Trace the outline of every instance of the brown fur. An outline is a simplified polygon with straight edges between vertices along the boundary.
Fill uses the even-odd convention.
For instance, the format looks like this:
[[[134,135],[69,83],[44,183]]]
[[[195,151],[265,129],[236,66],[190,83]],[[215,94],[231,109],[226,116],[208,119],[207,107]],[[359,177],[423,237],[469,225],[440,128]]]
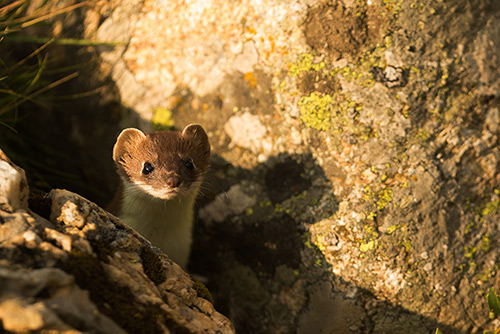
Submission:
[[[146,134],[136,129],[124,129],[118,138],[113,151],[113,158],[117,166],[119,174],[122,180],[122,203],[119,215],[123,222],[133,228],[170,256],[175,261],[185,269],[189,258],[190,248],[192,241],[193,214],[194,203],[209,164],[210,156],[210,147],[206,133],[200,125],[192,124],[187,126],[180,132],[165,131]]]
[[[119,174],[124,181],[139,183],[146,183],[157,191],[166,187],[165,180],[170,176],[174,175],[179,177],[184,186],[188,187],[193,182],[197,180],[201,174],[205,172],[209,165],[210,147],[206,133],[200,125],[190,124],[181,131],[167,131],[155,132],[147,135],[136,129],[125,129],[118,138],[113,151],[113,158],[118,168]],[[154,167],[154,171],[146,176],[142,172],[145,161],[150,163]],[[195,167],[193,171],[189,170],[185,165],[188,160],[192,161]]]

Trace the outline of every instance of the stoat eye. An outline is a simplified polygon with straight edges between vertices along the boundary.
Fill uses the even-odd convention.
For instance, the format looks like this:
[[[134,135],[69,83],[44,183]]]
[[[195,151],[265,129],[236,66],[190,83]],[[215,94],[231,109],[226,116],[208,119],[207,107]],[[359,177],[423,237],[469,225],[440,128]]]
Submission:
[[[196,168],[195,167],[191,159],[190,159],[186,161],[185,164],[186,168],[191,171],[192,171]]]
[[[147,175],[151,173],[154,169],[154,167],[150,164],[152,163],[146,162],[145,161],[142,172],[145,175]]]

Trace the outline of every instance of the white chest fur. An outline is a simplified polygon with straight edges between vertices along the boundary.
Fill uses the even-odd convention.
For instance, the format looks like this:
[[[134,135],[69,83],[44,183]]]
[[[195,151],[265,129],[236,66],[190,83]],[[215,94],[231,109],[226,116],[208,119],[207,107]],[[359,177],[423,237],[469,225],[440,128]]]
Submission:
[[[192,186],[187,193],[170,200],[159,199],[145,193],[134,185],[128,184],[124,189],[121,218],[126,224],[134,229],[150,241],[154,245],[161,249],[173,260],[185,269],[188,262],[192,240],[193,214],[193,207],[197,192],[197,187]]]

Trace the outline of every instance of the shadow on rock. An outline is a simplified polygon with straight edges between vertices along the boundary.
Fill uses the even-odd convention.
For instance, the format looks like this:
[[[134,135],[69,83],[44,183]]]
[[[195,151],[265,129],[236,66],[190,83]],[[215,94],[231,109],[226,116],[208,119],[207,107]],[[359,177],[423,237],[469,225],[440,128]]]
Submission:
[[[238,333],[377,333],[398,332],[429,333],[438,327],[445,332],[457,332],[452,329],[375,297],[365,289],[356,286],[333,274],[330,266],[320,250],[321,244],[314,243],[308,227],[333,216],[338,209],[338,203],[333,193],[331,184],[323,170],[309,154],[301,155],[279,154],[250,170],[232,166],[219,157],[214,157],[212,163],[213,173],[209,174],[204,189],[206,194],[210,188],[214,192],[200,201],[199,218],[194,231],[194,240],[190,266],[191,271],[206,277],[217,309],[231,318]],[[329,237],[336,238],[333,231]]]

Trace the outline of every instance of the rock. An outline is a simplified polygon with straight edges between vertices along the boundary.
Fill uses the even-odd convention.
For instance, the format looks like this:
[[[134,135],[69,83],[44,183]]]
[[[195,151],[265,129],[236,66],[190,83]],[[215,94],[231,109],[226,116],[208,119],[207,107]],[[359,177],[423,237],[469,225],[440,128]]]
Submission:
[[[234,69],[244,74],[254,71],[253,66],[257,64],[258,60],[258,55],[257,51],[253,42],[248,42],[243,45],[243,49],[241,54],[236,57],[233,64]]]
[[[491,47],[500,43],[499,31],[500,33],[500,23],[496,20],[492,19],[487,22],[477,36],[474,42],[474,49],[473,56],[477,66],[481,92],[485,95],[494,95],[498,96],[498,92],[500,87],[500,81],[495,73],[498,71],[498,63],[500,59],[500,50],[496,47]]]
[[[29,190],[25,174],[23,170],[12,163],[0,149],[0,207],[2,207],[6,210],[11,211],[21,209],[27,209],[28,205]]]
[[[500,127],[500,112],[498,108],[491,108],[487,113],[485,123],[486,128],[492,133],[496,135],[499,131]]]
[[[255,204],[256,200],[245,193],[241,185],[233,185],[224,196],[220,196],[214,201],[200,210],[199,214],[201,218],[208,222],[216,221],[217,222],[223,222],[228,216],[242,213],[247,208]]]
[[[234,144],[251,150],[257,154],[263,147],[263,140],[266,133],[266,128],[261,122],[258,116],[247,111],[239,115],[232,116],[225,125],[224,128],[232,140]]]
[[[115,92],[116,115],[125,109],[146,129],[152,113],[158,107],[169,109],[177,126],[199,121],[207,129],[213,150],[212,173],[208,173],[194,235],[191,269],[208,278],[218,307],[230,317],[239,333],[349,332],[358,334],[395,332],[428,333],[438,328],[445,333],[467,333],[494,330],[495,324],[490,321],[483,291],[499,286],[500,207],[499,120],[499,2],[489,1],[383,1],[253,0],[245,2],[109,0],[84,9],[81,16],[94,17],[94,31],[84,22],[73,20],[87,38],[124,41],[127,46],[97,47],[93,56],[99,59],[95,67],[109,75],[109,90]],[[19,245],[28,250],[41,248],[52,256],[18,254],[20,261],[60,269],[72,277],[84,277],[76,281],[103,315],[117,323],[125,321],[108,309],[114,301],[103,301],[80,268],[90,261],[101,264],[92,273],[98,286],[133,275],[138,284],[127,287],[131,297],[137,290],[145,296],[139,301],[130,297],[132,309],[148,310],[167,298],[169,307],[178,301],[164,291],[181,289],[180,296],[209,316],[213,314],[206,299],[192,299],[189,280],[167,278],[154,268],[168,260],[143,246],[146,242],[130,233],[86,201],[58,191],[52,194],[53,213],[40,214],[51,222],[19,214],[1,225],[0,238],[14,244],[5,254],[10,259]],[[108,184],[101,171],[110,154],[100,145],[119,129],[100,129],[101,136],[92,142],[95,126],[77,128],[80,123],[99,114],[111,124],[127,124],[128,118],[112,119],[106,110],[93,113],[90,107],[80,117],[47,129],[70,128],[87,147],[81,169],[89,172],[85,181],[96,178]],[[100,149],[104,152],[92,160],[86,157]],[[60,262],[73,264],[68,268],[58,267]],[[147,286],[144,274],[154,283]]]
[[[194,281],[164,254],[113,216],[86,199],[66,190],[52,190],[45,199],[50,201],[50,219],[43,218],[27,208],[27,184],[22,170],[14,165],[1,153],[0,170],[3,197],[9,200],[0,209],[0,323],[8,333],[82,333],[87,332],[110,333],[170,333],[175,332],[204,333],[234,333],[231,322],[215,310],[208,298],[207,290],[198,282]],[[31,207],[35,212],[41,208]]]

